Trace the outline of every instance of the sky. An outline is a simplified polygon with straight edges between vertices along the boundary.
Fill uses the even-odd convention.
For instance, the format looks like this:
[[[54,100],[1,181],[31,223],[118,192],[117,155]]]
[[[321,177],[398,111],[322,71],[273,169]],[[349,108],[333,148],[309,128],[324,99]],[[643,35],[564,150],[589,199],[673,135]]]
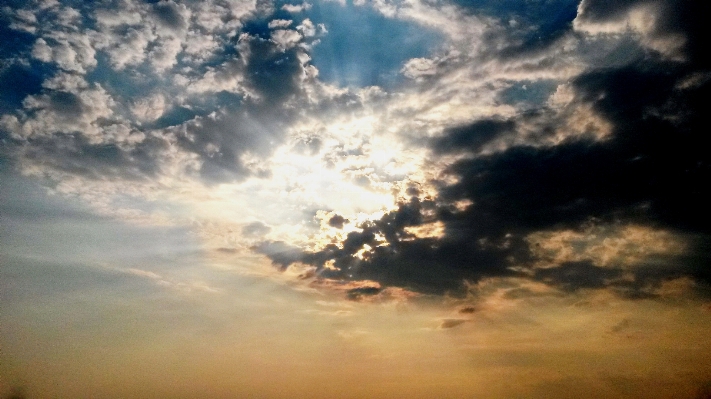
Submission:
[[[6,0],[0,3],[0,392],[1,398],[711,398],[711,194],[711,154],[703,139],[711,72],[703,39],[709,35],[704,2],[673,0],[287,0],[97,0]]]

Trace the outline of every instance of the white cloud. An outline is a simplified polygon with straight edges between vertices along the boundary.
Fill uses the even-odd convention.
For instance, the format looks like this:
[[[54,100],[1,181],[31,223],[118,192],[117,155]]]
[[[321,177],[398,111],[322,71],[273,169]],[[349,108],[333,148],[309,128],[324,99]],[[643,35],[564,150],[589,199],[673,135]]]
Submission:
[[[10,23],[9,27],[11,29],[23,31],[33,34],[37,32],[37,19],[35,15],[31,10],[25,9],[20,9],[15,11],[14,13],[10,10],[6,8],[4,11],[11,15],[11,17],[14,17]]]
[[[437,68],[436,61],[432,59],[422,58],[414,58],[407,61],[401,71],[404,75],[410,78],[417,79],[423,76],[431,76],[437,74]]]
[[[142,22],[142,15],[145,11],[145,6],[142,6],[139,2],[132,0],[120,0],[114,9],[100,8],[94,11],[94,17],[98,24],[104,29],[117,27],[125,25],[132,26],[140,25]]]
[[[268,23],[268,27],[271,29],[278,28],[286,28],[288,27],[292,24],[293,20],[276,19],[274,20],[273,20]]]
[[[155,36],[147,29],[141,29],[129,28],[123,36],[107,36],[110,48],[104,49],[109,56],[113,69],[121,70],[129,66],[141,64],[147,57],[146,53],[148,46]]]
[[[154,94],[154,95],[134,101],[133,105],[131,106],[131,110],[135,117],[140,121],[153,121],[161,117],[166,109],[166,105],[164,96],[160,94]]]
[[[38,8],[41,10],[49,9],[52,8],[57,7],[60,5],[59,0],[41,0],[39,1],[38,2]]]
[[[17,115],[6,115],[2,117],[0,124],[18,139],[42,137],[51,137],[56,134],[78,134],[86,138],[90,144],[113,143],[132,145],[142,141],[145,135],[116,120],[109,122],[115,116],[113,109],[116,104],[114,100],[100,84],[88,84],[79,74],[61,73],[43,82],[43,93],[26,97],[23,102],[23,111]]]
[[[662,2],[653,1],[645,2],[640,2],[616,14],[604,19],[595,19],[588,16],[590,4],[590,0],[582,0],[578,8],[578,14],[573,22],[574,30],[592,35],[618,35],[631,34],[636,35],[641,44],[658,52],[670,58],[680,60],[684,58],[681,51],[686,42],[686,37],[680,33],[670,32],[659,32],[657,26],[664,17],[665,10]]]
[[[177,62],[176,58],[182,50],[182,43],[180,39],[173,37],[169,37],[158,42],[148,55],[148,59],[157,72],[161,72],[174,66]]]
[[[198,63],[202,62],[210,58],[211,55],[218,49],[220,44],[214,36],[209,34],[205,34],[198,31],[189,31],[184,44],[184,53],[193,57],[191,61]]]
[[[309,10],[312,6],[310,3],[304,2],[300,4],[286,4],[282,6],[282,9],[288,12],[293,13],[299,13],[305,10]]]
[[[182,78],[178,74],[176,77],[176,83],[186,86],[188,93],[204,93],[224,91],[233,92],[243,92],[244,90],[242,83],[244,79],[242,62],[238,60],[229,60],[217,68],[210,67],[200,78],[196,79]]]
[[[271,40],[275,42],[281,49],[288,49],[293,47],[297,45],[303,36],[298,32],[294,30],[276,29],[271,34]]]
[[[35,42],[32,51],[32,56],[37,59],[44,62],[53,62],[53,52],[51,47],[47,43],[44,39],[40,38]]]
[[[77,10],[73,8],[69,7],[63,7],[57,14],[57,20],[58,24],[66,28],[75,28],[82,23],[82,14]]]
[[[226,5],[230,8],[232,17],[238,19],[243,19],[248,17],[257,11],[257,0],[226,0]]]
[[[311,37],[316,35],[316,27],[310,19],[307,18],[303,20],[301,24],[296,27],[297,30],[305,37]]]
[[[88,36],[77,33],[52,32],[43,38],[38,38],[33,47],[32,56],[44,62],[51,62],[56,64],[62,69],[76,72],[84,74],[98,64],[95,58],[96,52],[92,45]]]

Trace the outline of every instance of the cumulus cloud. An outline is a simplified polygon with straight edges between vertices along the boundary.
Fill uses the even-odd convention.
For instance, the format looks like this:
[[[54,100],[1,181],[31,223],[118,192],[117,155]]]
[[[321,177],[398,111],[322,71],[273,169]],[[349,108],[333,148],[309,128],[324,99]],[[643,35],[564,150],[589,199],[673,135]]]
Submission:
[[[291,25],[293,21],[292,20],[276,19],[277,20],[273,20],[268,23],[268,27],[271,29],[278,28],[287,28]]]
[[[183,30],[187,28],[187,21],[190,17],[190,13],[188,9],[185,5],[179,5],[173,1],[169,0],[161,0],[153,5],[151,12],[152,16],[155,18],[156,24],[159,28],[166,29],[173,32]]]
[[[271,33],[271,39],[281,48],[285,50],[293,47],[297,45],[303,36],[298,32],[294,30],[282,29],[277,29]]]
[[[96,53],[88,38],[84,35],[72,34],[68,34],[59,32],[43,38],[39,38],[35,43],[32,50],[33,57],[41,61],[49,63],[55,63],[64,70],[84,73],[96,66],[97,62],[95,58]]]
[[[164,96],[160,94],[155,94],[149,97],[135,100],[131,108],[132,113],[134,114],[139,121],[154,121],[162,116],[166,108],[166,104]]]
[[[288,12],[293,13],[299,13],[305,10],[309,10],[312,6],[310,3],[304,2],[300,4],[286,4],[282,6],[282,9]]]
[[[150,43],[154,39],[154,35],[150,30],[143,28],[129,28],[124,35],[104,38],[100,46],[107,47],[106,51],[110,59],[114,69],[121,70],[129,66],[134,66],[142,63],[147,57],[146,51]]]
[[[342,229],[344,224],[348,222],[349,221],[342,216],[338,215],[334,215],[328,220],[328,224],[333,227],[337,228]]]
[[[41,136],[49,137],[55,133],[78,133],[86,137],[90,142],[99,143],[104,142],[105,138],[102,134],[102,128],[99,123],[99,119],[108,118],[113,114],[112,108],[115,103],[111,97],[100,85],[96,84],[91,87],[83,79],[66,75],[60,75],[45,84],[48,89],[44,93],[27,97],[23,102],[24,113],[19,116],[3,116],[3,125],[18,138],[31,138]]]

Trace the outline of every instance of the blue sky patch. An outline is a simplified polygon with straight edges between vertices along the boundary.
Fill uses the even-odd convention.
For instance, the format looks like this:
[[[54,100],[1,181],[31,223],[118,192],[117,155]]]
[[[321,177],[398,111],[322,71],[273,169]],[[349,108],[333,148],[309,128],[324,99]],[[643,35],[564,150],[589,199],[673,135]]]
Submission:
[[[552,80],[542,80],[540,81],[520,81],[500,93],[500,100],[508,104],[519,105],[526,107],[539,106],[546,101],[551,94],[556,90],[557,82]]]
[[[399,71],[404,63],[411,58],[428,56],[442,41],[442,37],[436,32],[413,23],[386,17],[367,6],[355,6],[349,0],[345,6],[335,3],[314,3],[312,8],[305,14],[316,24],[324,23],[328,31],[312,51],[313,63],[319,70],[319,76],[323,81],[344,86],[361,87],[375,85],[387,87],[398,82],[400,76]]]
[[[0,82],[4,82],[0,86],[0,113],[9,113],[17,109],[22,108],[22,101],[29,95],[36,94],[40,92],[42,88],[42,83],[46,75],[56,69],[46,64],[32,62],[28,65],[13,63],[5,67],[0,67]]]
[[[501,20],[503,24],[510,27],[515,36],[519,36],[522,42],[519,48],[524,49],[543,45],[558,37],[572,27],[572,22],[577,14],[578,1],[572,0],[530,0],[526,1],[514,0],[454,0],[454,3],[466,10],[478,15],[487,15]]]

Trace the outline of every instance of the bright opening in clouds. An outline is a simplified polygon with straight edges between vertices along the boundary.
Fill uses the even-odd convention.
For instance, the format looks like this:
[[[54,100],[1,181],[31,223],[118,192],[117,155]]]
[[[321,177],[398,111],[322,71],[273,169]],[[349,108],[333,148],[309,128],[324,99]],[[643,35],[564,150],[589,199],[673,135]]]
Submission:
[[[265,0],[145,1],[6,0],[0,7],[0,394],[8,398],[365,398],[708,398],[711,394],[711,222],[710,205],[711,157],[702,137],[711,73],[702,39],[708,35],[701,3],[672,0],[600,1],[328,0],[293,2]]]

